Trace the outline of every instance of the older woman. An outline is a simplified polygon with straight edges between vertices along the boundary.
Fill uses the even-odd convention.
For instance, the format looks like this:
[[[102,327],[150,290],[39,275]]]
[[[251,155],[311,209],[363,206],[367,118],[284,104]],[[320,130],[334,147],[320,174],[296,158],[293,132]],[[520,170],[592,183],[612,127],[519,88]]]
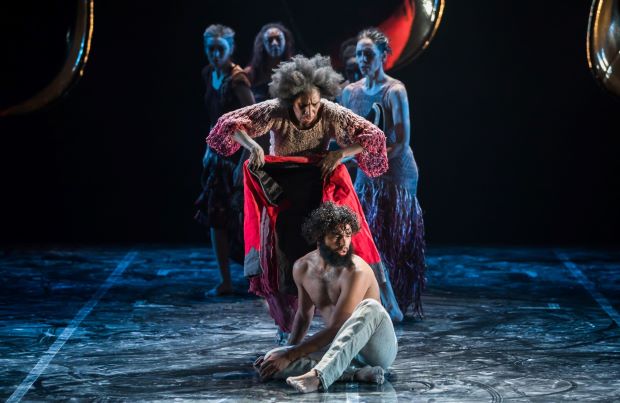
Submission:
[[[413,303],[414,314],[423,315],[420,297],[425,281],[425,256],[424,227],[421,209],[416,196],[418,177],[418,171],[410,144],[410,129],[409,106],[407,91],[403,83],[389,76],[384,72],[383,64],[391,51],[388,38],[377,29],[366,29],[359,34],[356,49],[357,62],[364,78],[345,87],[342,96],[342,104],[361,116],[370,117],[382,127],[387,138],[389,170],[379,178],[371,178],[361,169],[357,171],[355,186],[376,243],[388,271],[400,308],[406,313],[407,308]]]
[[[318,158],[318,164],[323,181],[328,181],[335,169],[339,168],[343,158],[355,155],[360,168],[370,177],[378,176],[387,170],[384,134],[374,125],[348,110],[328,100],[339,94],[342,77],[332,69],[329,58],[317,55],[309,59],[302,56],[295,56],[288,62],[282,63],[274,72],[269,90],[275,99],[266,101],[231,112],[222,116],[207,138],[208,145],[223,155],[234,153],[242,146],[250,151],[249,168],[256,170],[266,164],[263,150],[253,139],[267,133],[271,133],[270,154],[276,156],[302,156]],[[282,330],[290,329],[295,311],[293,305],[286,309],[272,309],[273,304],[288,304],[278,297],[279,289],[273,280],[261,281],[252,277],[250,290],[266,297],[270,305],[270,312]],[[375,272],[385,289],[383,265],[379,262]],[[335,139],[342,148],[338,150],[328,151],[330,139]],[[352,203],[360,205],[353,190],[343,189],[342,194],[353,195]],[[288,256],[289,272],[294,261],[301,256]],[[370,238],[371,246],[376,249]]]
[[[203,162],[203,190],[196,203],[198,210],[196,216],[197,220],[209,228],[212,245],[221,276],[221,282],[214,288],[208,292],[209,296],[222,295],[232,292],[232,284],[229,270],[230,238],[237,238],[235,244],[239,243],[241,224],[237,218],[242,212],[240,203],[237,209],[232,207],[235,194],[242,197],[240,181],[236,186],[233,180],[233,174],[241,159],[241,153],[235,153],[225,157],[217,154],[207,147]],[[254,103],[253,95],[250,89],[250,81],[242,68],[231,60],[234,49],[234,31],[227,26],[216,24],[208,26],[203,35],[204,48],[209,64],[201,71],[206,86],[205,101],[209,124],[212,128],[222,114]]]

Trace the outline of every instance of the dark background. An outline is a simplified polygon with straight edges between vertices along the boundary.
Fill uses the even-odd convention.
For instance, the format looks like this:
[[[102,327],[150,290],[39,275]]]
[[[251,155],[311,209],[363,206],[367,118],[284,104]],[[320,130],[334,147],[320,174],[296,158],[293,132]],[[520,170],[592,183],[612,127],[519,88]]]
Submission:
[[[471,2],[447,0],[443,21],[430,47],[412,64],[392,74],[408,87],[412,117],[412,145],[420,170],[419,198],[425,213],[428,243],[617,244],[620,200],[618,168],[620,102],[603,91],[593,79],[587,67],[585,46],[589,1],[531,1]],[[197,1],[169,2],[135,1],[120,2],[96,1],[93,46],[84,77],[66,98],[43,111],[28,116],[0,119],[0,240],[4,243],[45,242],[197,242],[205,240],[204,231],[192,219],[199,183],[206,125],[200,71],[206,61],[202,49],[202,30],[211,23],[226,23],[237,31],[236,61],[247,63],[254,36],[262,24],[276,19],[294,28],[299,50],[307,54],[332,51],[344,38],[390,14],[395,1],[233,2]],[[66,28],[73,18],[74,1],[38,2],[26,1],[1,7],[2,73],[0,79],[0,108],[35,93],[58,71],[64,59]]]

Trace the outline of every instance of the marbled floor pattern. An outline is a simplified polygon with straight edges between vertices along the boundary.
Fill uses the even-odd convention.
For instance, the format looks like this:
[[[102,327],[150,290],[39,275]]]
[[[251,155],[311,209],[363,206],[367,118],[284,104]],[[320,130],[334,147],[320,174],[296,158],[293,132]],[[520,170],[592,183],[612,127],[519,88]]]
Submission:
[[[210,250],[200,246],[174,247],[136,246],[134,259],[126,247],[55,247],[3,248],[0,253],[0,399],[15,401],[183,401],[256,402],[260,401],[391,402],[605,402],[620,401],[620,330],[614,318],[620,308],[620,251],[597,249],[567,249],[559,252],[548,248],[488,248],[458,247],[430,248],[428,255],[428,287],[424,299],[426,319],[408,318],[396,326],[400,348],[388,382],[381,386],[353,383],[337,383],[326,393],[300,395],[281,382],[261,383],[252,370],[253,359],[274,346],[275,328],[260,300],[242,293],[247,288],[239,266],[233,267],[238,296],[208,299],[202,294],[216,283],[217,271]],[[584,275],[579,282],[569,267],[572,263]],[[569,264],[559,258],[564,252]]]

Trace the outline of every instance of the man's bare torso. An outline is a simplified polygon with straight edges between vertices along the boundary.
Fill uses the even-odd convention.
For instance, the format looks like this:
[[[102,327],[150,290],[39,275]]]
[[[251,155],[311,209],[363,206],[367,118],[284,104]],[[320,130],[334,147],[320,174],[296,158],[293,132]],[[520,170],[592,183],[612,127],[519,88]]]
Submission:
[[[357,255],[353,255],[353,266],[336,268],[326,265],[324,260],[320,256],[319,252],[315,250],[302,258],[305,268],[302,279],[302,284],[303,288],[315,306],[319,311],[324,321],[327,323],[331,320],[332,314],[340,295],[342,285],[349,281],[354,273],[361,275],[364,279],[363,283],[366,288],[363,299],[374,299],[380,302],[380,294],[379,287],[372,270],[368,264]]]

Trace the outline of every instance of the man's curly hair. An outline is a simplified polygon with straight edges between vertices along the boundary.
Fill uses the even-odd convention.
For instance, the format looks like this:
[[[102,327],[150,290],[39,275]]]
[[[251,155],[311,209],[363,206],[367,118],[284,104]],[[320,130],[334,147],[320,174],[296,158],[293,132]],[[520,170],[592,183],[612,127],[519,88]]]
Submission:
[[[353,234],[357,233],[360,229],[360,225],[357,215],[348,207],[343,205],[339,206],[332,202],[325,202],[318,208],[311,212],[309,216],[304,222],[302,226],[302,234],[310,244],[314,244],[319,241],[327,234],[345,226],[348,224],[351,228]]]
[[[307,58],[301,55],[293,56],[290,61],[280,63],[271,76],[271,81],[269,85],[269,90],[272,97],[277,98],[287,105],[291,105],[297,96],[310,92],[314,87],[318,90],[323,98],[334,99],[341,91],[340,84],[344,78],[332,68],[330,58],[317,54],[311,58]]]

